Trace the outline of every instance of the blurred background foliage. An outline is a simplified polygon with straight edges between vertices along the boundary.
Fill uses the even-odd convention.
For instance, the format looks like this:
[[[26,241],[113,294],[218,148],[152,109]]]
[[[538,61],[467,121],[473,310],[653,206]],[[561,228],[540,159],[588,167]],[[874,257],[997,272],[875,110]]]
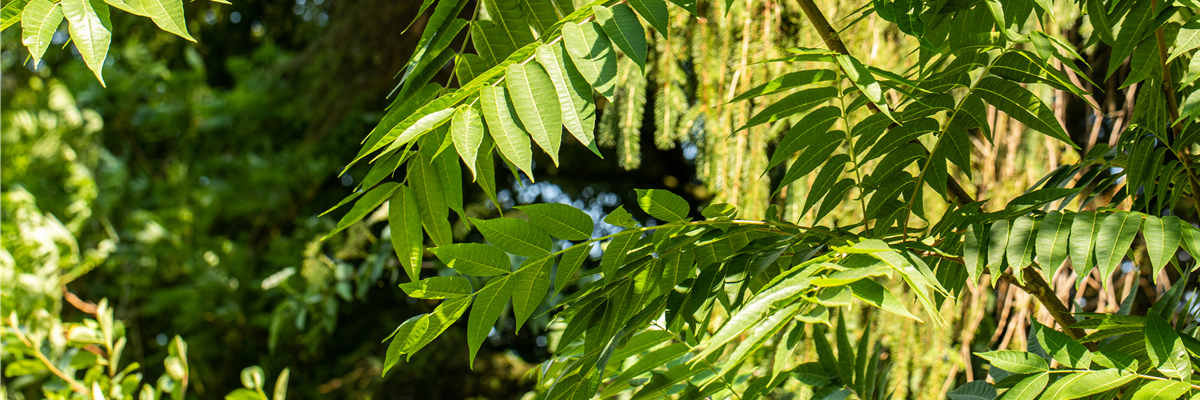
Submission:
[[[467,363],[463,322],[382,378],[383,338],[408,317],[431,310],[435,304],[406,297],[395,285],[405,282],[387,238],[384,210],[328,241],[319,241],[340,215],[319,215],[349,193],[368,168],[364,164],[338,176],[391,100],[385,98],[424,28],[417,1],[292,0],[272,2],[184,3],[195,44],[161,31],[146,19],[114,12],[114,41],[105,68],[106,89],[100,86],[60,29],[42,65],[31,66],[16,29],[5,30],[0,48],[0,89],[4,98],[0,135],[1,307],[5,319],[3,397],[40,398],[69,384],[47,371],[12,369],[23,357],[12,327],[62,337],[63,327],[82,326],[98,332],[101,302],[117,322],[112,334],[124,338],[120,367],[137,361],[144,381],[168,390],[160,377],[186,377],[188,398],[219,398],[242,386],[242,368],[259,364],[270,378],[290,368],[289,395],[296,398],[520,398],[533,386],[525,373],[554,347],[555,330],[515,334],[511,321],[492,335],[473,366]],[[759,176],[786,123],[729,134],[756,111],[752,102],[725,105],[732,96],[781,74],[779,64],[751,64],[780,56],[779,48],[822,45],[795,2],[785,1],[703,2],[699,21],[673,9],[670,38],[652,37],[655,52],[646,76],[623,76],[614,102],[602,103],[598,136],[605,159],[572,142],[563,146],[562,166],[555,168],[543,154],[536,161],[537,185],[510,179],[499,195],[500,208],[536,202],[570,202],[598,219],[618,205],[634,203],[632,188],[669,188],[698,206],[712,201],[736,204],[747,218],[761,218],[774,204],[786,220],[797,220],[807,182],[796,182],[773,204],[767,192],[783,169]],[[941,398],[948,389],[984,375],[970,351],[1023,347],[1029,317],[1047,321],[1026,293],[1001,285],[995,290],[973,286],[943,308],[953,330],[874,314],[897,398]],[[1058,165],[1078,160],[1078,154],[992,111],[995,145],[977,139],[972,178],[953,170],[970,192],[1011,199]],[[1086,108],[1048,90],[1042,93],[1085,150],[1098,142],[1116,143],[1125,97],[1114,85],[1128,72],[1128,65],[1107,81],[1095,73],[1107,117],[1094,118]],[[889,71],[915,66],[915,57],[901,57],[918,46],[873,14],[841,35],[853,54]],[[1115,308],[1119,298],[1140,286],[1151,296],[1156,288],[1134,268],[1112,294],[1086,288],[1077,293],[1087,310]],[[50,358],[69,368],[99,361],[78,358],[88,341],[59,343]],[[837,27],[859,17],[860,1],[819,1]],[[473,185],[466,185],[467,215],[491,218],[498,210]],[[1079,15],[1063,15],[1045,26],[1079,42]],[[175,335],[186,341],[186,374],[171,371]],[[462,221],[454,222],[457,241],[481,241]],[[834,222],[859,219],[850,208],[834,212]],[[774,398],[808,398],[797,384],[794,393],[774,393]],[[438,274],[438,263],[426,253],[425,274]],[[1103,61],[1107,50],[1102,44],[1085,58]],[[451,84],[450,66],[433,80]],[[400,27],[416,17],[418,22],[404,34]]]

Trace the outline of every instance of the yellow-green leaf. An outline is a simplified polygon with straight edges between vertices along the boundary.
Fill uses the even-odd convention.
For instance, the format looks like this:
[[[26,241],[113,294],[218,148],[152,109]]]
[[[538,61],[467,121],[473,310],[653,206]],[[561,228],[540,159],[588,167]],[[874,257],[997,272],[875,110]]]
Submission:
[[[104,82],[102,75],[102,71],[109,46],[112,38],[109,6],[98,0],[61,0],[63,14],[69,23],[69,31],[73,42],[87,65],[94,73],[103,86]]]
[[[38,64],[49,45],[54,33],[61,23],[64,17],[60,5],[46,0],[30,0],[21,13],[22,42],[28,49],[34,65]]]

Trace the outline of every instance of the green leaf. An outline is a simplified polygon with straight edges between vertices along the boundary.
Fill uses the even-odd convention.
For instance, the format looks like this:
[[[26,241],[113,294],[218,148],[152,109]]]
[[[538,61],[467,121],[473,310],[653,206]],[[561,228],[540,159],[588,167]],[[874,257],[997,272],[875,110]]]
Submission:
[[[1014,220],[1009,235],[1009,239],[1006,248],[1006,260],[1013,270],[1013,274],[1021,281],[1021,270],[1032,263],[1033,252],[1035,247],[1036,233],[1038,226],[1038,221],[1029,216],[1022,216]]]
[[[883,90],[870,71],[862,63],[852,56],[846,55],[838,55],[837,60],[840,67],[846,73],[847,77],[863,95],[885,115],[891,118],[888,104],[883,96]]]
[[[1182,233],[1181,219],[1174,216],[1168,216],[1161,219],[1155,216],[1147,216],[1143,232],[1148,252],[1154,271],[1153,278],[1156,283],[1160,273],[1173,258],[1180,245]]]
[[[963,257],[967,271],[970,277],[971,282],[978,282],[987,264],[986,246],[988,243],[987,232],[983,229],[982,225],[976,224],[972,224],[967,227],[963,236],[964,238]]]
[[[1069,238],[1073,214],[1065,215],[1058,211],[1051,211],[1045,217],[1038,231],[1036,242],[1037,255],[1043,271],[1046,277],[1053,277],[1059,268],[1066,260],[1070,243]]]
[[[861,266],[857,266],[849,268],[845,265],[839,265],[838,267],[847,269],[834,272],[825,276],[813,279],[812,285],[822,287],[830,287],[843,286],[866,278],[882,276],[891,277],[891,268],[885,264],[876,260],[871,260]]]
[[[777,285],[762,291],[743,307],[733,314],[725,324],[705,342],[705,347],[692,361],[697,361],[722,348],[721,346],[737,337],[750,328],[758,325],[757,323],[768,313],[777,302],[794,296],[808,289],[808,285],[801,282],[786,280]]]
[[[428,114],[421,117],[405,128],[388,147],[389,151],[396,148],[406,145],[410,142],[440,127],[447,122],[448,122],[455,112],[455,108],[446,108]],[[397,128],[404,126],[401,123]],[[394,133],[397,129],[392,130]]]
[[[1053,112],[1042,100],[1025,88],[1012,82],[994,77],[985,77],[976,84],[974,93],[978,93],[980,97],[1006,114],[1034,130],[1061,141],[1073,147],[1077,147],[1058,121]]]
[[[818,172],[810,190],[806,197],[803,210],[800,215],[806,215],[809,210],[825,197],[833,188],[834,184],[841,175],[850,161],[850,157],[845,154],[838,154],[829,158],[822,169]]]
[[[456,110],[452,118],[450,132],[456,150],[463,161],[472,172],[472,182],[477,179],[476,161],[479,149],[484,133],[483,119],[479,111],[472,107],[462,107]]]
[[[744,125],[737,130],[740,131],[755,126],[779,120],[807,111],[839,95],[838,89],[830,87],[819,87],[796,92],[772,104],[756,114]]]
[[[432,313],[425,315],[415,323],[411,332],[405,339],[403,351],[411,358],[413,354],[433,341],[458,320],[472,302],[472,297],[464,296],[442,302]]]
[[[431,165],[432,161],[425,153],[417,153],[408,164],[407,179],[415,195],[417,205],[421,211],[420,215],[422,225],[432,241],[438,246],[450,244],[453,240],[449,219],[449,212],[442,180],[435,165]]]
[[[516,319],[516,330],[518,330],[542,302],[545,298],[550,284],[550,275],[555,259],[550,255],[538,258],[530,258],[524,261],[518,271],[512,275],[512,293],[514,314]]]
[[[545,69],[553,82],[561,111],[561,119],[563,124],[572,135],[582,144],[598,155],[602,157],[596,145],[593,132],[595,128],[595,114],[596,110],[591,86],[575,66],[566,49],[566,43],[561,40],[558,44],[539,47],[536,53],[537,60]]]
[[[845,140],[846,136],[843,131],[832,131],[820,135],[815,138],[803,149],[789,168],[772,195],[776,195],[788,185],[806,176],[827,160],[831,160],[831,156]]]
[[[187,24],[185,19],[182,0],[133,0],[140,2],[147,16],[152,19],[155,24],[165,31],[172,33],[192,42],[197,42],[188,32],[186,28]]]
[[[1105,79],[1109,78],[1132,53],[1137,44],[1141,42],[1147,33],[1155,29],[1152,25],[1155,15],[1153,2],[1133,2],[1133,7],[1126,15],[1125,19],[1118,25],[1120,30],[1116,35],[1111,57],[1109,62]]]
[[[1086,12],[1095,32],[1102,41],[1110,46],[1114,44],[1116,41],[1112,34],[1112,27],[1109,21],[1107,11],[1106,13],[1104,2],[1100,1],[1085,1]]]
[[[836,79],[838,75],[836,72],[826,69],[807,69],[802,71],[788,73],[778,77],[768,82],[751,89],[737,96],[728,103],[732,103],[761,96],[773,94],[786,91],[807,85],[829,81]]]
[[[23,21],[22,19],[23,10],[27,5],[30,0],[12,0],[3,6],[0,10],[0,31],[5,30],[9,27]]]
[[[510,259],[505,252],[493,246],[475,243],[460,243],[430,248],[430,251],[449,267],[465,275],[478,276],[492,276],[510,273],[511,268]]]
[[[1046,386],[1049,381],[1049,372],[1042,372],[1027,377],[1023,379],[1007,391],[1001,399],[1004,400],[1031,400],[1036,398]]]
[[[947,147],[947,159],[959,167],[962,172],[970,179],[972,175],[972,166],[970,160],[973,148],[969,133],[967,130],[956,124],[953,124],[945,131]],[[959,111],[965,114],[967,111]]]
[[[1083,329],[1091,329],[1095,331],[1082,338],[1083,341],[1092,341],[1105,339],[1110,337],[1133,332],[1140,332],[1144,330],[1145,318],[1138,316],[1102,314],[1098,316],[1070,325],[1074,328]]]
[[[637,197],[639,206],[650,215],[661,220],[668,222],[680,222],[688,219],[689,209],[688,203],[681,197],[667,190],[657,189],[636,189]]]
[[[394,339],[386,351],[382,375],[386,377],[386,372],[392,368],[396,363],[400,361],[400,356],[404,354],[405,340],[411,334],[414,327],[426,314],[411,317],[405,321],[387,338],[383,340],[385,341],[393,337]]]
[[[839,312],[838,323],[835,336],[838,353],[838,371],[846,385],[854,385],[855,365],[854,367],[855,359],[854,349],[850,341],[845,322],[844,312]]]
[[[1061,364],[1073,368],[1085,368],[1089,367],[1093,356],[1091,352],[1077,341],[1063,333],[1034,321],[1032,324],[1033,336],[1047,355],[1056,360]]]
[[[627,228],[632,228],[637,225],[637,221],[633,219],[632,215],[625,210],[624,210],[623,205],[618,207],[604,217],[603,221],[611,225]]]
[[[532,177],[532,153],[530,139],[518,122],[519,118],[516,113],[505,88],[485,85],[480,92],[484,117],[487,123],[488,131],[502,154],[528,175]]]
[[[1200,256],[1200,230],[1193,226],[1191,224],[1181,220],[1180,224],[1183,237],[1181,241],[1184,248],[1193,258]]]
[[[1191,389],[1191,385],[1185,382],[1173,381],[1149,381],[1133,394],[1132,400],[1172,400],[1177,399],[1185,395]]]
[[[1044,391],[1042,398],[1053,399],[1075,399],[1110,390],[1121,386],[1137,378],[1136,373],[1114,369],[1105,369],[1097,371],[1085,371],[1073,373],[1060,378]]]
[[[485,238],[499,248],[509,253],[527,257],[539,257],[550,252],[552,242],[550,236],[527,221],[511,218],[497,218],[486,220],[482,220],[471,218],[471,222],[478,228]]]
[[[422,233],[420,217],[421,213],[414,193],[411,188],[404,186],[394,191],[389,202],[388,214],[391,239],[393,247],[402,266],[411,281],[419,280],[422,257],[424,237]]]
[[[641,233],[636,231],[626,231],[613,237],[604,248],[604,252],[601,261],[601,269],[604,274],[605,282],[610,282],[616,274],[616,270],[625,265],[625,258],[628,252],[633,249],[636,244],[641,237]]]
[[[842,200],[851,188],[855,187],[856,183],[853,178],[844,178],[836,183],[830,188],[829,192],[824,198],[818,210],[814,215],[814,221],[819,221],[838,205],[842,204]]]
[[[46,365],[41,361],[37,359],[27,358],[28,359],[17,360],[6,363],[5,368],[5,376],[11,378],[32,375],[47,371]]]
[[[510,276],[506,275],[489,281],[475,296],[474,304],[468,318],[468,341],[471,366],[475,356],[483,342],[490,332],[509,301],[514,286],[509,281]]]
[[[21,13],[22,42],[29,50],[34,66],[38,65],[50,43],[54,33],[61,24],[64,17],[60,5],[46,0],[30,0]]]
[[[704,208],[701,212],[701,215],[706,218],[711,219],[731,218],[735,216],[737,211],[737,208],[727,203],[713,203]]]
[[[1200,16],[1194,15],[1187,22],[1183,24],[1178,33],[1168,58],[1168,62],[1185,53],[1200,46]]]
[[[344,168],[343,173],[368,154],[390,144],[408,126],[417,121],[420,117],[437,110],[432,109],[446,103],[442,98],[434,99],[444,90],[440,84],[434,83],[426,85],[407,99],[397,99],[381,120],[363,141],[363,146],[353,160]],[[397,128],[393,134],[393,128]],[[426,110],[428,105],[431,109]],[[400,128],[401,124],[405,128]]]
[[[1146,340],[1145,345],[1147,353],[1152,364],[1166,377],[1176,378],[1186,381],[1191,379],[1192,373],[1192,367],[1188,353],[1179,335],[1169,323],[1157,314],[1149,313],[1146,317],[1146,323],[1144,332]]]
[[[627,4],[616,4],[611,7],[593,6],[593,11],[599,24],[607,35],[620,50],[638,65],[644,76],[647,53],[647,46],[645,32],[637,16]]]
[[[249,389],[243,388],[238,388],[223,397],[227,400],[264,400],[265,398],[254,391]],[[385,374],[387,368],[385,366]],[[149,388],[148,384],[145,388]]]
[[[515,49],[520,48],[536,40],[529,23],[521,9],[518,0],[492,0],[484,2],[488,16],[494,24],[494,31],[490,31],[492,37],[488,40],[503,42],[506,48],[510,46]]]
[[[86,63],[103,86],[105,85],[102,75],[103,66],[112,37],[111,32],[112,28],[109,17],[110,12],[109,6],[98,0],[61,0],[62,13],[69,22],[69,31],[72,41]]]
[[[684,9],[694,16],[697,16],[697,9],[696,0],[669,0],[674,4]]]
[[[578,209],[570,205],[557,203],[541,203],[514,207],[523,211],[528,215],[530,220],[535,226],[560,239],[577,241],[590,239],[594,228],[594,223],[590,216]]]
[[[790,322],[799,311],[803,303],[798,302],[773,312],[743,340],[739,344],[728,357],[721,372],[727,371],[731,368],[735,368],[762,347],[768,339],[774,336]]]
[[[665,294],[674,289],[676,285],[691,276],[692,270],[694,268],[695,254],[691,252],[675,251],[671,251],[666,254],[661,256],[656,262],[662,265],[662,278],[658,281],[660,292]]]
[[[668,37],[669,16],[666,4],[663,0],[629,0],[628,2],[637,12],[646,21],[665,38]]]
[[[614,99],[614,91],[616,83],[617,67],[617,57],[607,36],[601,29],[599,25],[593,22],[588,22],[580,25],[572,23],[563,25],[562,30],[564,45],[574,65],[587,82],[602,95],[611,101]]]
[[[469,281],[462,277],[450,276],[437,276],[427,278],[423,280],[400,284],[400,288],[411,297],[423,299],[439,299],[463,297],[472,294],[472,287]]]
[[[555,294],[562,291],[568,283],[574,281],[576,273],[588,255],[592,246],[588,243],[574,246],[566,250],[561,257],[556,272],[555,270],[554,289]]]
[[[454,69],[455,75],[461,87],[472,81],[489,69],[488,63],[483,58],[476,54],[468,53],[461,53],[456,56]]]
[[[1093,362],[1105,368],[1113,368],[1133,372],[1138,371],[1138,360],[1131,356],[1116,350],[1101,350],[1094,353]],[[1135,344],[1144,351],[1142,344],[1144,337],[1138,329],[1139,333],[1120,338],[1131,343],[1136,342]],[[1115,341],[1105,348],[1118,343]],[[1127,338],[1137,340],[1127,340]]]
[[[988,234],[987,265],[992,277],[994,283],[999,277],[1003,271],[1004,259],[1010,237],[1009,235],[1010,225],[1009,221],[1004,219],[993,222]]]
[[[1037,356],[1032,353],[1020,351],[1003,350],[983,353],[976,353],[976,355],[989,361],[992,366],[996,367],[1008,372],[1016,374],[1025,374],[1045,372],[1049,370],[1049,365],[1045,360]]]
[[[687,345],[683,343],[674,343],[652,351],[640,357],[637,362],[628,368],[621,370],[621,374],[611,381],[610,385],[603,390],[600,394],[600,398],[608,398],[614,396],[631,387],[628,381],[646,372],[667,364],[672,361],[677,359],[687,353],[689,349]]]
[[[335,229],[321,239],[325,240],[364,218],[369,213],[381,205],[392,193],[400,184],[393,182],[386,182],[368,191],[357,200],[351,210],[340,219]]]
[[[964,384],[948,392],[947,397],[951,400],[996,400],[996,389],[985,381],[981,380],[976,380]]]
[[[860,163],[874,159],[890,152],[924,135],[935,132],[939,130],[939,123],[935,120],[931,118],[924,118],[914,121],[908,121],[902,126],[896,127],[885,132],[881,138],[874,144],[864,157],[857,161]]]
[[[789,130],[780,141],[764,170],[763,174],[791,157],[798,152],[806,148],[813,142],[826,136],[828,131],[841,116],[842,112],[838,107],[828,106],[814,110],[806,115]]]
[[[549,155],[556,166],[558,166],[558,154],[561,143],[562,120],[555,87],[545,69],[538,63],[508,65],[506,70],[507,88],[516,112],[520,118],[521,124],[539,146]]]
[[[538,35],[544,37],[559,19],[555,9],[555,5],[549,0],[518,0],[522,12],[534,29],[537,31]]]
[[[1077,286],[1082,282],[1083,278],[1087,276],[1095,264],[1093,255],[1096,241],[1095,239],[1107,214],[1097,214],[1093,211],[1082,211],[1075,214],[1072,223],[1071,233],[1070,250],[1070,255],[1073,267],[1078,277]]]
[[[886,185],[894,173],[904,170],[910,165],[918,160],[923,160],[930,156],[924,146],[919,143],[907,143],[894,150],[886,152],[886,154],[872,170],[870,175],[863,180],[864,184],[869,187],[881,186]]]
[[[921,322],[923,321],[911,313],[898,298],[887,289],[875,281],[868,279],[862,279],[848,285],[855,297],[876,307],[895,314]]]
[[[402,35],[415,24],[425,12],[434,0],[423,0],[423,1],[417,12],[412,20],[401,32]]]
[[[1105,289],[1107,290],[1109,279],[1121,262],[1136,236],[1141,224],[1141,217],[1136,214],[1124,212],[1118,212],[1110,215],[1105,219],[1098,232],[1095,255]]]
[[[1139,83],[1150,77],[1152,72],[1156,72],[1161,68],[1159,52],[1155,36],[1148,36],[1137,46],[1132,55],[1130,72],[1122,83],[1119,89],[1124,89],[1135,83]]]

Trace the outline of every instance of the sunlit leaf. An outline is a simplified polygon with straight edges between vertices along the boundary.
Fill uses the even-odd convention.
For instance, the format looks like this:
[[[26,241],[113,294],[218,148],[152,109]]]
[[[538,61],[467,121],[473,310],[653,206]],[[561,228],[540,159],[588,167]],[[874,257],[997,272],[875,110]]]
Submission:
[[[461,297],[472,294],[472,288],[470,282],[461,277],[447,276],[436,276],[427,278],[423,280],[400,284],[400,288],[411,297],[425,299],[439,299]]]
[[[507,305],[514,286],[510,281],[511,276],[507,275],[490,280],[484,287],[476,293],[473,306],[468,318],[467,335],[471,365],[474,365],[473,360],[483,342],[494,327],[497,320]]]
[[[556,167],[558,163],[558,154],[561,143],[562,117],[554,84],[541,64],[531,63],[525,65],[513,64],[507,67],[506,74],[508,92],[515,110],[520,119],[521,126],[550,157]]]
[[[516,327],[518,331],[527,319],[542,302],[546,295],[550,284],[550,275],[555,259],[549,255],[543,257],[527,259],[511,277],[512,294],[514,315],[516,319]]]
[[[614,99],[614,92],[616,84],[617,66],[617,56],[607,36],[602,30],[599,25],[593,22],[588,22],[581,25],[570,23],[564,25],[562,29],[564,45],[574,65],[587,82],[597,91],[610,101]]]
[[[528,135],[520,125],[520,120],[516,113],[505,88],[488,86],[483,87],[480,92],[484,118],[487,123],[488,132],[494,140],[497,147],[504,156],[519,168],[532,176],[532,153],[530,139]]]
[[[430,249],[441,261],[451,268],[465,275],[480,276],[492,276],[510,273],[510,258],[501,250],[493,246],[474,243],[458,243],[449,245],[436,247]]]
[[[104,86],[102,71],[112,37],[112,29],[109,17],[110,11],[108,5],[98,0],[61,0],[61,5],[63,14],[69,23],[69,31],[72,41],[86,63]]]
[[[50,43],[54,33],[61,23],[64,17],[60,5],[46,0],[30,0],[21,13],[22,42],[28,49],[34,65],[39,63]]]
[[[480,231],[486,239],[501,249],[512,254],[528,257],[539,257],[549,253],[552,243],[550,236],[527,221],[511,218],[498,218],[483,220],[471,218],[472,222]]]

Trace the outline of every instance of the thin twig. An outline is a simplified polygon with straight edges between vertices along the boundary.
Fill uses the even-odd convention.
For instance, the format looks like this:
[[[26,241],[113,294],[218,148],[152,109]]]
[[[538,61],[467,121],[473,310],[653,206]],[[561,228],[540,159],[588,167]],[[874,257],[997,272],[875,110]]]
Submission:
[[[20,328],[16,323],[15,313],[8,321],[14,333],[22,343],[31,349],[36,357],[54,374],[69,384],[73,390],[84,395],[85,398],[90,398],[91,393],[80,383],[72,377],[62,371],[40,351],[40,344],[36,345],[23,334]]]

